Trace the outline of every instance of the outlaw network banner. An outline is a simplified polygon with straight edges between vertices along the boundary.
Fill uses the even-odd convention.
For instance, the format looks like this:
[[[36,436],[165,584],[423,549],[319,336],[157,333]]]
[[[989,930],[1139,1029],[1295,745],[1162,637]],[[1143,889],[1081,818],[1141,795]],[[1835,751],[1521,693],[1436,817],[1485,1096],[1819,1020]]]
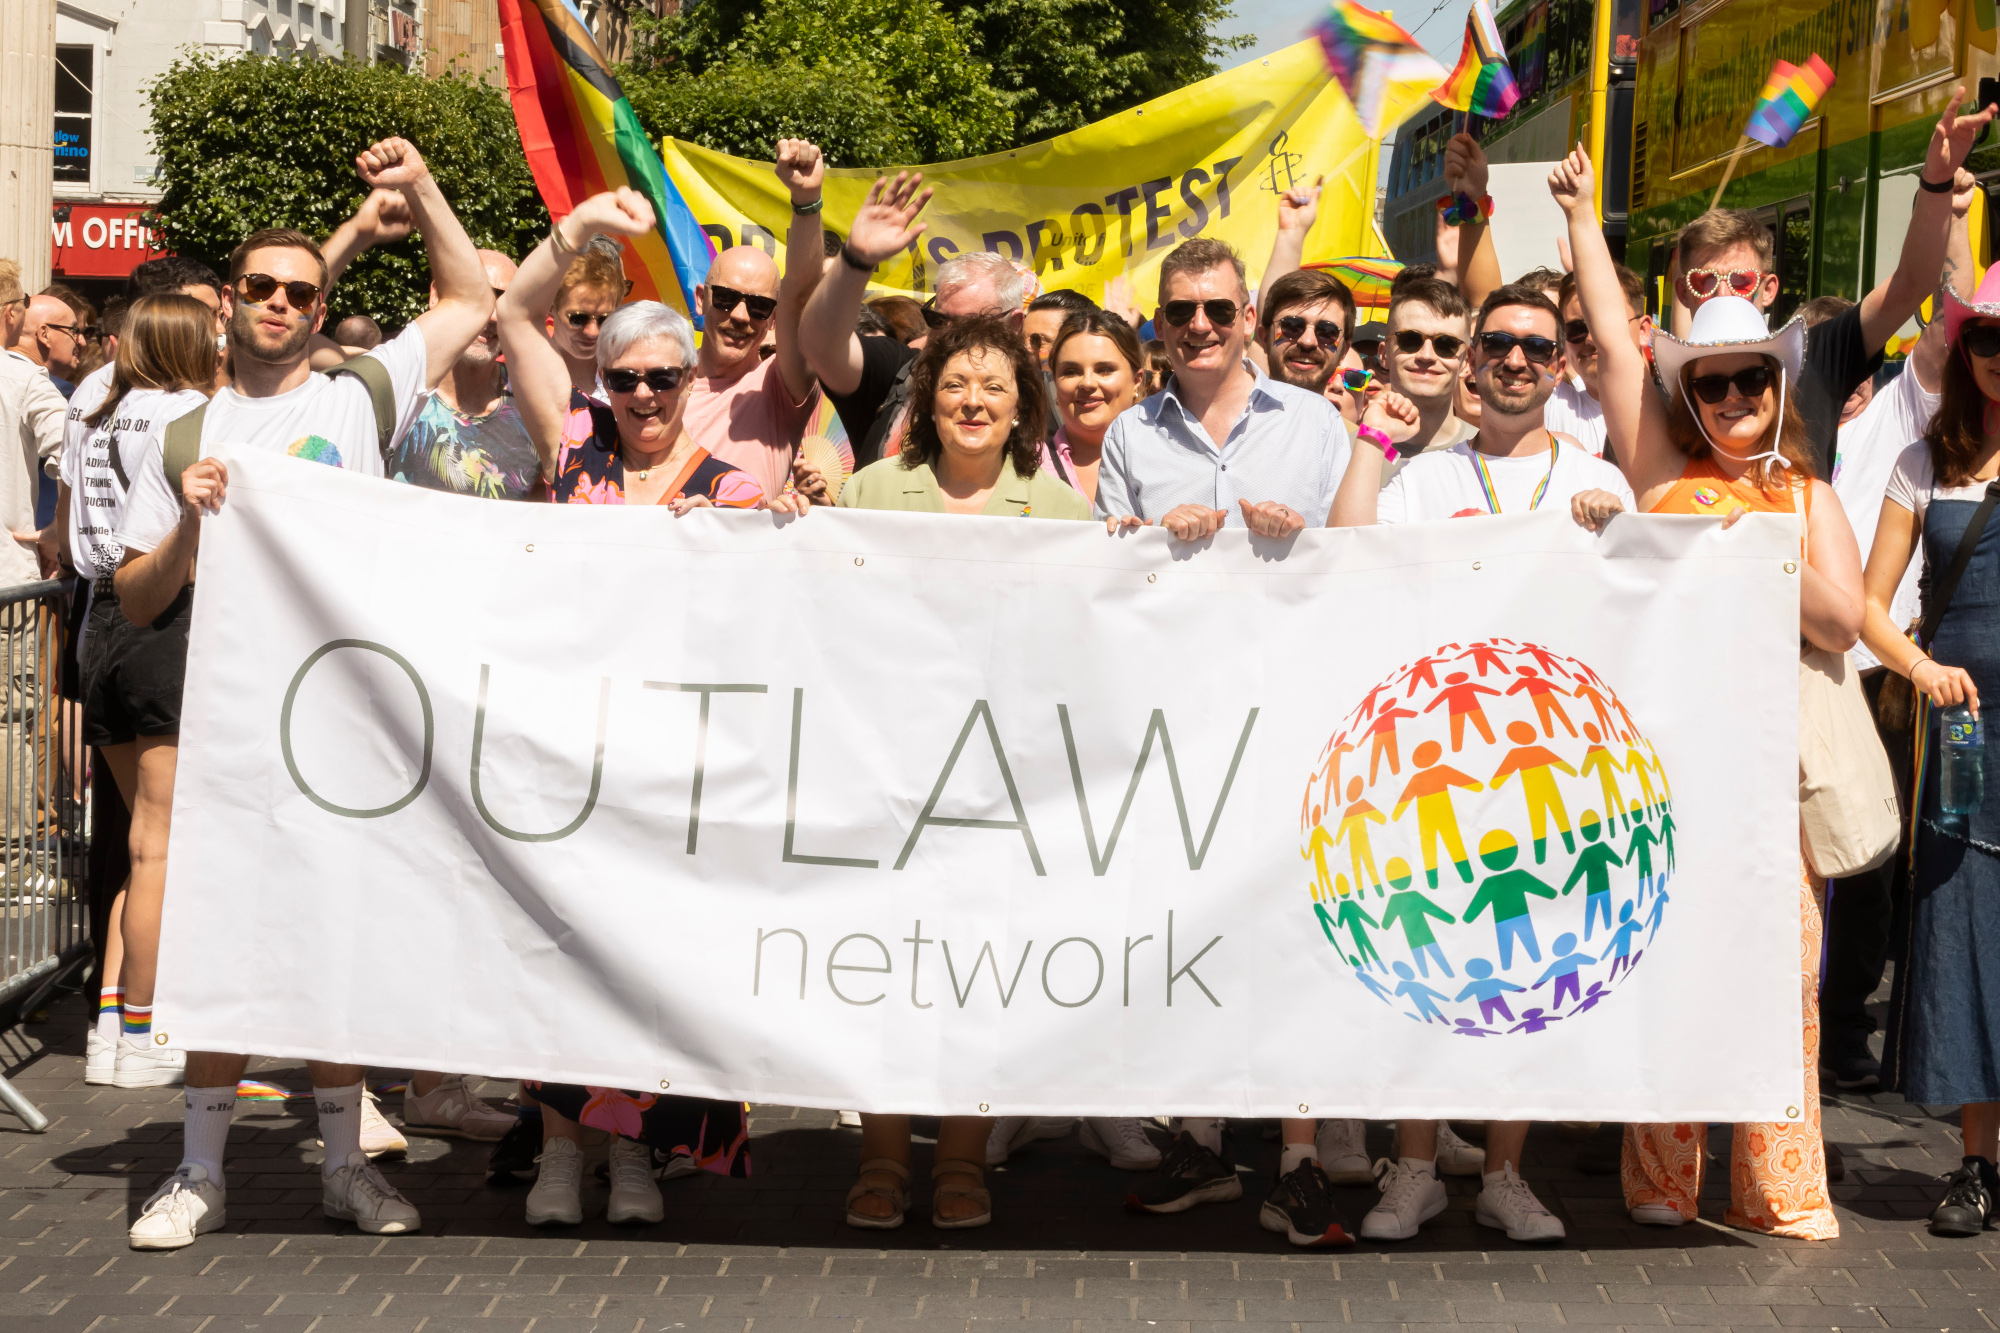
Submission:
[[[156,1028],[176,1047],[314,1057],[805,1105],[925,1113],[1317,1115],[1776,1121],[1802,1112],[1796,718],[1797,532],[1788,519],[1619,518],[1597,537],[1552,514],[1181,545],[1156,528],[1114,538],[1097,524],[818,510],[807,516],[477,503],[261,454],[231,459],[228,504],[206,522],[180,749]]]

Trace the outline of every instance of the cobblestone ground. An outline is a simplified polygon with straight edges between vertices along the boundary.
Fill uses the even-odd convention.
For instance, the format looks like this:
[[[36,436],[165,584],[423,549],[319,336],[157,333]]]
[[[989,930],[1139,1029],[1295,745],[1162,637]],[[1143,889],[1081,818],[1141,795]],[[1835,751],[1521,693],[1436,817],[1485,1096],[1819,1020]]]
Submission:
[[[666,1221],[634,1231],[602,1222],[603,1187],[585,1195],[600,1220],[538,1233],[521,1221],[525,1188],[488,1185],[485,1146],[414,1138],[407,1160],[382,1164],[424,1214],[424,1234],[380,1240],[323,1219],[311,1119],[282,1106],[240,1106],[230,1149],[229,1229],[174,1253],[128,1251],[124,1232],[142,1200],[178,1160],[180,1094],[86,1087],[81,1078],[84,1004],[73,997],[0,1041],[0,1067],[53,1118],[49,1132],[33,1136],[0,1114],[0,1333],[106,1333],[123,1326],[197,1333],[418,1333],[658,1333],[678,1329],[834,1332],[880,1328],[1139,1329],[1421,1329],[1442,1323],[1510,1330],[1550,1326],[2000,1329],[2000,1232],[1966,1242],[1929,1238],[1922,1223],[1957,1152],[1953,1117],[1892,1098],[1828,1097],[1827,1136],[1845,1152],[1847,1179],[1835,1187],[1843,1236],[1831,1244],[1772,1241],[1721,1228],[1729,1134],[1717,1131],[1704,1221],[1672,1232],[1632,1227],[1622,1213],[1615,1178],[1579,1173],[1576,1142],[1543,1125],[1530,1137],[1525,1176],[1570,1230],[1560,1248],[1518,1246],[1473,1223],[1474,1181],[1451,1181],[1452,1208],[1409,1243],[1303,1255],[1257,1227],[1257,1205],[1277,1149],[1253,1122],[1235,1126],[1245,1198],[1171,1218],[1128,1215],[1120,1206],[1128,1178],[1083,1153],[1074,1139],[1035,1144],[992,1175],[997,1221],[980,1232],[938,1233],[917,1204],[902,1231],[864,1234],[841,1225],[841,1202],[858,1160],[858,1132],[837,1128],[833,1114],[760,1105],[753,1116],[755,1179],[668,1181]],[[302,1067],[265,1061],[251,1075],[302,1089]],[[1371,1204],[1371,1189],[1339,1191],[1351,1226]],[[1385,1127],[1371,1126],[1371,1149],[1387,1151]]]

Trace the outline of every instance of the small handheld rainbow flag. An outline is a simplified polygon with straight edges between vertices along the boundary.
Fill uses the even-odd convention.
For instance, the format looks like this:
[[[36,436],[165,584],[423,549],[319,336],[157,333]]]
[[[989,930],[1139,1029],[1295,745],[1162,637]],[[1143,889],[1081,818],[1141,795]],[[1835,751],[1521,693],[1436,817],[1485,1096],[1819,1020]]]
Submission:
[[[1508,63],[1497,25],[1486,0],[1475,0],[1468,14],[1462,52],[1457,65],[1445,82],[1432,92],[1432,97],[1443,106],[1468,111],[1489,119],[1503,119],[1522,98]]]
[[[553,219],[562,219],[587,197],[623,186],[635,189],[650,201],[657,219],[656,231],[630,241],[640,264],[630,295],[632,300],[657,300],[699,321],[693,294],[714,254],[708,238],[665,171],[657,152],[570,0],[498,0],[509,91],[523,148],[535,183]]]
[[[1775,63],[1766,81],[1744,131],[1746,136],[1773,148],[1785,147],[1798,132],[1835,80],[1835,75],[1816,53],[1809,56],[1804,67],[1796,67],[1780,59]]]
[[[1386,15],[1367,9],[1353,0],[1333,0],[1329,14],[1313,28],[1332,75],[1346,94],[1366,135],[1379,139],[1388,108],[1405,105],[1411,93],[1420,98],[1446,80],[1447,72],[1403,29]]]
[[[1349,288],[1359,307],[1387,306],[1394,279],[1404,266],[1393,259],[1359,256],[1304,264],[1304,268],[1325,271],[1342,280]]]

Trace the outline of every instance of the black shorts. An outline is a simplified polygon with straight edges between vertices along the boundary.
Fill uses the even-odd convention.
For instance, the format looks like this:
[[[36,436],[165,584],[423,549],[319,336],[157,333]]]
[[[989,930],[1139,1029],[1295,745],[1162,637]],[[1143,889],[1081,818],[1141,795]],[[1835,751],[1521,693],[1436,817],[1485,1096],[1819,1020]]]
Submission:
[[[146,627],[131,623],[121,609],[109,578],[98,581],[89,615],[89,626],[81,654],[84,704],[84,740],[95,747],[129,743],[138,738],[178,735],[193,593],[187,586],[159,618]]]

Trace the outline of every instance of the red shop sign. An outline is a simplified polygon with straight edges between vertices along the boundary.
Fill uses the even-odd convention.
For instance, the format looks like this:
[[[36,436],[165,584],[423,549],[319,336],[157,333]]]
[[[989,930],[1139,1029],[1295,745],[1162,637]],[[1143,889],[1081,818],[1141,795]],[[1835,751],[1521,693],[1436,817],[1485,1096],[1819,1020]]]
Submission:
[[[52,268],[58,276],[125,277],[139,264],[165,253],[158,245],[157,238],[141,221],[149,206],[142,204],[58,204],[52,220]]]

